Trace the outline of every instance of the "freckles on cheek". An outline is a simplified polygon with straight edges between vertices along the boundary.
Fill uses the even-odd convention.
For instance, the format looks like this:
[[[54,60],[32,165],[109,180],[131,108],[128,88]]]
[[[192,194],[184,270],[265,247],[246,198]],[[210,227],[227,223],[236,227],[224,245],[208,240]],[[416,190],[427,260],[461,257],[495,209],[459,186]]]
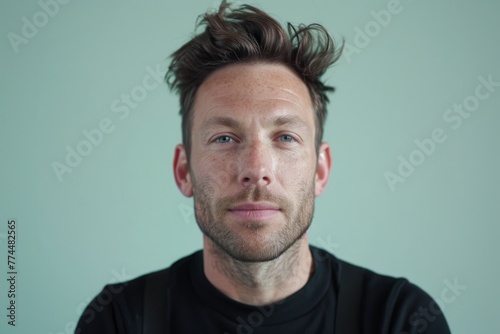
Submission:
[[[211,155],[200,159],[197,167],[200,180],[205,186],[210,187],[211,191],[215,192],[217,188],[221,188],[225,186],[231,180],[231,176],[234,171],[235,166],[235,162],[230,159],[226,157],[222,157]]]
[[[288,183],[297,183],[303,176],[304,178],[306,171],[307,173],[307,168],[306,164],[301,163],[297,163],[297,161],[293,161],[295,162],[281,163],[279,164],[279,168],[277,168],[278,176],[280,178],[284,181]]]
[[[292,184],[302,185],[305,182],[313,178],[315,171],[315,162],[305,157],[295,158],[284,162],[280,161],[278,170],[278,178],[283,182],[289,185]]]

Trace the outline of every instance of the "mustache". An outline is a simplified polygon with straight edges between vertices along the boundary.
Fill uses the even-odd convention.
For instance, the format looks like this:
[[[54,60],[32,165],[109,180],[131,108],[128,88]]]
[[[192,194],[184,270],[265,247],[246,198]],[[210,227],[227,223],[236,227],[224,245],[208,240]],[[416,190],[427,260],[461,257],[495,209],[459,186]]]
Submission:
[[[235,205],[244,202],[252,202],[263,201],[275,204],[283,211],[287,211],[292,208],[292,205],[288,199],[282,196],[273,193],[266,187],[258,186],[254,185],[256,186],[251,186],[234,195],[223,197],[217,200],[217,204],[218,210],[225,211],[229,209]]]

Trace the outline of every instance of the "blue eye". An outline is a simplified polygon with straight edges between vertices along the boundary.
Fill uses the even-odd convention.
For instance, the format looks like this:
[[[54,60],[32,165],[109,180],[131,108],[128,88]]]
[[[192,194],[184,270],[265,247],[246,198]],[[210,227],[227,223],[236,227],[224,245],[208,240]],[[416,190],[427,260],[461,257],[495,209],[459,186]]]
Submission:
[[[286,134],[279,136],[280,141],[285,142],[293,142],[294,140],[294,138],[290,135]]]
[[[214,140],[218,143],[228,143],[232,141],[233,139],[229,136],[221,136],[217,138]]]

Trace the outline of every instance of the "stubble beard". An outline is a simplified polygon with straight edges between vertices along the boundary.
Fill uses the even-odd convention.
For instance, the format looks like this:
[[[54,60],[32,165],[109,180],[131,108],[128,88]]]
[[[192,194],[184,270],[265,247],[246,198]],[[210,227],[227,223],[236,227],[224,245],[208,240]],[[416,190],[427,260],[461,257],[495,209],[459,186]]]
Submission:
[[[215,193],[212,188],[203,183],[198,183],[193,177],[195,215],[197,223],[204,235],[208,237],[219,249],[235,260],[243,262],[268,262],[277,258],[297,243],[306,232],[311,224],[314,210],[314,182],[304,182],[300,185],[297,195],[296,204],[284,197],[274,195],[266,187],[250,186],[237,195],[219,198],[213,198]],[[236,204],[248,201],[265,201],[278,205],[285,220],[284,225],[278,230],[273,229],[272,233],[265,234],[265,229],[269,227],[266,222],[259,223],[251,222],[243,226],[233,226],[237,223],[224,219],[227,214],[229,208]],[[243,227],[245,232],[241,233]]]

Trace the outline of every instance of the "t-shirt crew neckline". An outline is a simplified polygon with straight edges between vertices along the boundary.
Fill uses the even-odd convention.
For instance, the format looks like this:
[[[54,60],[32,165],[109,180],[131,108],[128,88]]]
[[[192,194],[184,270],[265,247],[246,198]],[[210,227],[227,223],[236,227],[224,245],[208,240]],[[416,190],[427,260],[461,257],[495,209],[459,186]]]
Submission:
[[[306,285],[296,292],[283,300],[269,305],[259,307],[246,304],[236,301],[226,296],[211,284],[206,277],[203,270],[203,255],[202,250],[196,253],[190,267],[191,282],[194,290],[201,301],[207,307],[212,309],[218,312],[229,320],[237,321],[238,317],[247,317],[253,312],[258,312],[264,316],[262,325],[276,325],[287,322],[300,317],[313,310],[316,305],[324,298],[332,282],[331,267],[328,262],[317,258],[314,251],[315,249],[311,247],[312,256],[315,266],[315,270]]]

